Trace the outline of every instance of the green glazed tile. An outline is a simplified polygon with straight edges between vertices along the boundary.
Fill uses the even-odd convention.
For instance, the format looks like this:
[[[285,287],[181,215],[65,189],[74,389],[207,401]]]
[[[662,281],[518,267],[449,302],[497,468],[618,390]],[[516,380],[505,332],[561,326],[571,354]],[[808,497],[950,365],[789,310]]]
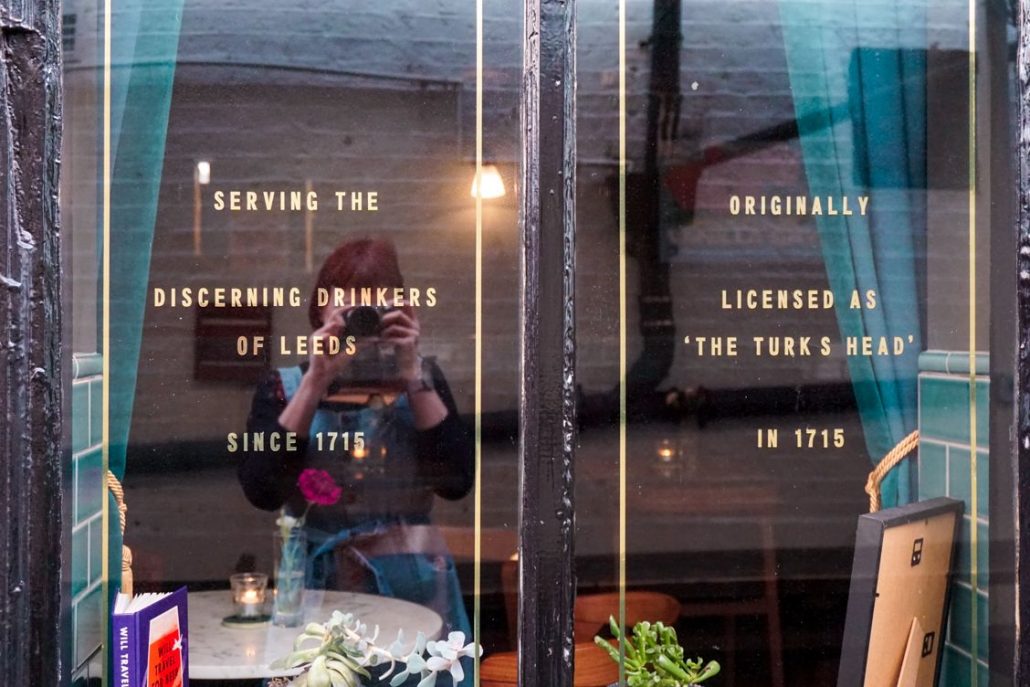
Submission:
[[[985,591],[989,588],[989,526],[981,523],[978,526],[978,589]]]
[[[101,355],[97,353],[78,353],[73,355],[73,372],[76,379],[102,374],[102,364],[103,360]]]
[[[103,528],[102,520],[94,520],[88,525],[89,535],[89,584],[101,579],[103,568],[102,564],[103,552],[102,534]]]
[[[90,446],[100,445],[102,440],[102,412],[103,408],[102,401],[102,382],[98,379],[94,379],[90,384]]]
[[[70,580],[72,597],[76,596],[87,587],[89,579],[89,532],[84,528],[72,533],[72,546]]]
[[[74,612],[75,652],[75,664],[80,665],[87,660],[101,644],[102,608],[101,600],[103,588],[99,587],[76,605]]]
[[[970,659],[950,647],[946,647],[942,660],[942,672],[939,684],[943,687],[968,687],[971,683],[971,666]]]
[[[965,505],[964,511],[967,515],[970,511],[970,500],[971,496],[970,485],[970,451],[962,448],[948,447],[948,460],[949,464],[948,483],[948,496],[963,501]]]
[[[71,409],[72,423],[72,452],[77,453],[86,449],[89,445],[90,436],[89,425],[89,383],[72,383],[72,405]]]
[[[947,458],[946,447],[938,444],[933,444],[926,442],[921,442],[919,446],[918,460],[919,464],[919,498],[923,500],[946,495],[946,462]]]
[[[968,652],[970,645],[971,618],[969,597],[970,591],[968,587],[956,585],[952,590],[948,620],[948,629],[947,633],[948,643]]]
[[[971,610],[972,599],[970,588],[962,586],[956,586],[952,591],[948,636],[950,643],[968,652],[972,651],[970,639],[973,631],[973,620]],[[978,614],[976,620],[976,632],[978,639],[978,645],[977,649],[979,657],[986,657],[988,653],[988,601],[986,596],[978,593],[977,598]]]
[[[946,353],[946,370],[949,374],[968,376],[970,369],[969,355],[967,351],[952,351]],[[989,375],[989,355],[985,353],[976,353],[974,363],[975,371],[978,376],[985,376]]]
[[[102,501],[104,481],[101,450],[97,448],[92,450],[75,460],[76,479],[75,510],[75,522],[79,523],[102,511]]]
[[[989,601],[987,596],[983,594],[977,594],[978,610],[978,625],[977,629],[978,635],[978,660],[986,660],[989,654]]]
[[[989,411],[990,386],[988,380],[980,380],[978,377],[976,387],[977,419],[977,447],[985,449],[989,447],[989,428],[990,424]]]
[[[970,585],[970,554],[969,537],[970,517],[963,517],[959,535],[959,545],[956,566],[956,577],[960,581]],[[978,523],[978,588],[985,591],[988,587],[989,575],[988,565],[989,555],[989,529],[986,524]]]
[[[978,510],[981,517],[986,515],[989,511],[989,452],[980,449],[977,453],[977,482]]]
[[[928,350],[919,354],[918,359],[918,368],[920,372],[931,372],[946,373],[948,370],[947,364],[950,353],[946,351],[936,350]]]
[[[955,572],[957,580],[966,584],[970,584],[970,560],[969,537],[969,525],[970,521],[968,517],[963,517],[959,528],[958,539],[957,558],[955,566]]]
[[[961,443],[969,443],[969,400],[968,383],[962,379],[920,375],[919,382],[919,412],[920,430],[923,437]]]

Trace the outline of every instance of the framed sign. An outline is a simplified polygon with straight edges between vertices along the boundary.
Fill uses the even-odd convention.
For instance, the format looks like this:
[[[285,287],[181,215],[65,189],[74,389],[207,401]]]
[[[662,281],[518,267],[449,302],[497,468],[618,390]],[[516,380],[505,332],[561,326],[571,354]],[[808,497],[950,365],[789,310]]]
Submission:
[[[937,684],[950,595],[950,585],[963,507],[963,502],[947,498],[938,498],[861,516],[858,522],[855,554],[837,687],[876,686],[931,687]]]

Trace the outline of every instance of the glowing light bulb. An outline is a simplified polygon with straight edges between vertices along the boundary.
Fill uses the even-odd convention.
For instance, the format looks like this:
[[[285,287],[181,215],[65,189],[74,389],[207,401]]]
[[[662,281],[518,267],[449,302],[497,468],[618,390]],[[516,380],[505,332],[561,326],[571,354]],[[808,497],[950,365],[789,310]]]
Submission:
[[[507,194],[504,183],[497,166],[489,163],[488,165],[483,165],[481,174],[474,176],[470,192],[472,197],[478,197],[484,199],[494,199],[502,197]]]
[[[211,169],[210,162],[205,160],[201,160],[196,163],[196,180],[199,185],[208,185],[210,182]]]

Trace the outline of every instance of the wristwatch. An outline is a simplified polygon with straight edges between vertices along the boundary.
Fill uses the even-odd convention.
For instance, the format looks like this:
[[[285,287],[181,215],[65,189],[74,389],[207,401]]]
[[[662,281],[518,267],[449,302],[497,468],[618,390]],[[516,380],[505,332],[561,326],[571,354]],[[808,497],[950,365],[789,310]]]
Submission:
[[[420,375],[415,379],[408,382],[407,393],[410,395],[423,392],[431,392],[435,390],[430,366],[424,358],[419,355],[419,361]]]

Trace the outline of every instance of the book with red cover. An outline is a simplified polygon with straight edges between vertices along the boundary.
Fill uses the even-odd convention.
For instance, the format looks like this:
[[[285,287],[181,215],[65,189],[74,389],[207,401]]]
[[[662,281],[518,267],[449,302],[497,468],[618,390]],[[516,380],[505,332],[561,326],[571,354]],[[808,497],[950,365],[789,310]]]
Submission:
[[[118,593],[112,617],[113,676],[115,687],[188,687],[188,654],[187,589],[183,587],[174,592],[163,594],[144,594],[133,597]]]

